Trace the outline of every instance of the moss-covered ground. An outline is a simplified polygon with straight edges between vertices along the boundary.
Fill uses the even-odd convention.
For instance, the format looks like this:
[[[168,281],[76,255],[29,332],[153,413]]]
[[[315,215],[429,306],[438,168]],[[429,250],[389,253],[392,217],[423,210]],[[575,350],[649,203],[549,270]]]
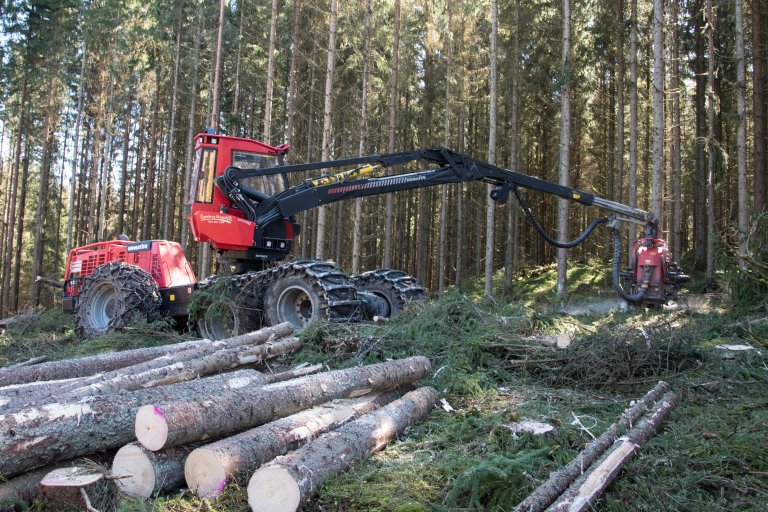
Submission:
[[[482,299],[480,283],[469,283],[463,291],[451,290],[443,297],[415,307],[388,323],[373,325],[313,325],[300,334],[305,344],[291,362],[323,362],[334,368],[421,354],[433,360],[433,376],[424,383],[435,386],[454,411],[439,408],[385,450],[326,483],[306,511],[387,511],[510,510],[553,470],[571,460],[584,445],[614,422],[631,400],[641,396],[662,378],[686,397],[662,431],[647,444],[596,505],[597,510],[620,511],[688,510],[693,511],[768,511],[768,322],[748,323],[749,318],[765,318],[765,309],[738,309],[730,304],[727,295],[689,296],[672,308],[626,311],[603,306],[593,313],[570,316],[569,306],[613,299],[602,264],[574,265],[569,278],[573,294],[562,302],[554,296],[554,267],[542,267],[516,275],[512,298]],[[54,358],[167,342],[179,335],[150,325],[83,343],[74,339],[69,318],[51,311],[27,325],[18,325],[0,338],[0,365],[45,353]],[[116,510],[198,511],[247,511],[244,492],[234,487],[217,500],[201,502],[185,491],[146,502],[120,498]],[[556,432],[545,436],[515,435],[508,426],[523,417],[553,424]],[[572,345],[564,349],[542,346],[537,337],[569,333]],[[715,347],[727,343],[750,344],[759,350],[729,353]]]

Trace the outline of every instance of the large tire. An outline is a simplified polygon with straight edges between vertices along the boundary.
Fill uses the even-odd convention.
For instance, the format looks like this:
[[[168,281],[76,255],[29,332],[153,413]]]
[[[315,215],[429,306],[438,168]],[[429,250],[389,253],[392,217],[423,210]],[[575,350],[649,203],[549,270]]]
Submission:
[[[400,270],[384,268],[365,272],[354,277],[354,282],[358,290],[374,294],[385,301],[388,310],[379,316],[392,317],[402,312],[410,302],[426,301],[424,289],[420,283],[413,277]]]
[[[267,325],[275,325],[286,321],[291,323],[299,330],[312,321],[329,321],[334,322],[359,321],[361,317],[361,302],[357,296],[354,284],[350,278],[331,263],[326,261],[298,261],[275,268],[264,296],[264,314]]]
[[[100,266],[91,274],[84,279],[83,284],[74,307],[74,315],[76,334],[79,338],[86,339],[123,327],[137,320],[151,321],[157,318],[162,301],[157,284],[149,273],[134,265],[120,262],[111,262]]]
[[[260,300],[263,289],[259,281],[258,273],[254,272],[240,275],[219,275],[210,277],[199,284],[198,294],[203,294],[215,287],[224,287],[218,290],[226,296],[214,299],[210,297],[203,298],[202,311],[198,316],[194,324],[199,335],[203,338],[214,340],[222,339],[243,334],[258,329],[262,322],[262,318]]]

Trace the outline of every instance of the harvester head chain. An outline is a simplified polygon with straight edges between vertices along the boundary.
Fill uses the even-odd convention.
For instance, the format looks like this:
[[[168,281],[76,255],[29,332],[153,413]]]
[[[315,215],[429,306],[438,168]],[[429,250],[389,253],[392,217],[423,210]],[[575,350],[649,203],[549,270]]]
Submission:
[[[310,281],[321,300],[320,310],[322,319],[332,322],[356,322],[362,319],[362,304],[356,293],[356,287],[352,279],[338,268],[333,262],[325,260],[297,260],[263,271],[270,274],[270,281],[281,277],[300,276]]]
[[[397,311],[402,311],[408,302],[421,301],[426,300],[425,291],[421,284],[412,276],[400,270],[394,269],[385,268],[368,271],[353,277],[354,281],[357,286],[362,289],[366,289],[366,285],[376,283],[385,285],[393,291],[394,298],[397,302]]]

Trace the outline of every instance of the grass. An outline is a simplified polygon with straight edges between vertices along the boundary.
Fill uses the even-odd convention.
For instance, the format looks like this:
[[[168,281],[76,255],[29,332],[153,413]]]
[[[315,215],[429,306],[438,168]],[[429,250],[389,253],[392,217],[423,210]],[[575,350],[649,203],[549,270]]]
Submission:
[[[662,378],[686,396],[660,434],[654,437],[604,494],[596,509],[612,511],[701,510],[767,510],[768,504],[768,359],[766,353],[768,322],[750,325],[743,321],[747,315],[765,315],[765,311],[736,309],[723,295],[697,302],[697,307],[662,310],[610,311],[573,317],[553,306],[554,268],[546,267],[516,276],[515,299],[490,301],[480,298],[481,283],[469,283],[463,291],[451,290],[442,298],[413,308],[399,317],[381,325],[312,325],[301,334],[305,347],[293,358],[297,362],[324,362],[335,368],[419,354],[429,356],[435,370],[425,384],[433,385],[456,411],[450,413],[438,408],[399,439],[367,461],[328,481],[305,508],[308,512],[347,511],[408,512],[462,510],[509,510],[553,471],[572,459],[584,445],[614,422],[631,400],[641,396]],[[168,332],[155,333],[153,327],[83,343],[74,341],[67,319],[50,312],[32,330],[0,338],[0,357],[10,362],[42,353],[61,358],[81,353],[167,342],[176,335]],[[192,511],[246,511],[244,491],[235,487],[213,502],[200,501],[185,491],[147,502],[120,499],[115,510]],[[571,286],[577,292],[566,302],[586,301],[604,287],[605,275],[595,263],[572,267]],[[557,430],[548,436],[516,435],[508,426],[523,417],[548,422]],[[542,334],[570,333],[573,343],[565,350],[544,347],[530,338]],[[726,355],[714,346],[724,343],[750,343],[763,351]]]

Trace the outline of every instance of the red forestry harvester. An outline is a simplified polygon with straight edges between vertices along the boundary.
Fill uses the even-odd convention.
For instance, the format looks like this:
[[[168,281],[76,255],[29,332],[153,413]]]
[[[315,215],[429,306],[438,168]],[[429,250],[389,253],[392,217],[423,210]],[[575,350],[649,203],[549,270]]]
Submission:
[[[300,327],[313,320],[350,321],[397,314],[410,301],[424,299],[424,289],[414,278],[399,270],[377,269],[350,277],[329,260],[297,260],[280,264],[289,254],[300,227],[294,219],[297,213],[341,200],[445,184],[480,181],[496,186],[490,197],[503,204],[514,194],[534,228],[552,245],[570,248],[582,243],[597,226],[604,224],[613,231],[615,240],[614,285],[618,293],[631,304],[660,304],[676,297],[680,284],[688,279],[669,258],[664,240],[657,238],[657,222],[650,213],[601,198],[589,193],[504,169],[443,148],[437,148],[305,164],[284,165],[287,146],[274,147],[248,139],[205,133],[196,136],[196,158],[185,211],[195,240],[209,243],[219,254],[220,267],[228,271],[198,282],[179,244],[165,240],[127,241],[116,240],[79,247],[70,252],[65,272],[64,308],[74,313],[77,333],[85,338],[122,326],[132,317],[151,318],[163,313],[184,322],[189,314],[190,301],[194,294],[204,297],[194,320],[201,335],[214,339],[259,327],[288,321]],[[583,234],[571,242],[554,241],[540,226],[521,194],[521,189],[540,191],[589,206],[598,206],[614,215],[595,219]],[[617,224],[622,220],[645,225],[645,236],[635,244],[629,271],[619,271],[621,236]],[[375,177],[364,176],[414,161],[426,162],[426,170]],[[319,176],[289,187],[287,174],[345,168],[336,174]]]

